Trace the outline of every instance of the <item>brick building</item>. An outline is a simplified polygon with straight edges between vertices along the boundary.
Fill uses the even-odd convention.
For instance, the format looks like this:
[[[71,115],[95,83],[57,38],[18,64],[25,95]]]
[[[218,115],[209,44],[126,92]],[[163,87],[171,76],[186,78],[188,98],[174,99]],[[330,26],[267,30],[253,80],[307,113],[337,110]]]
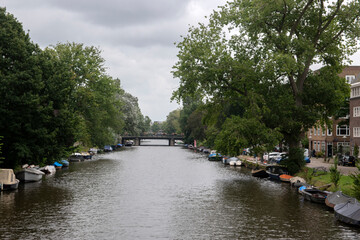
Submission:
[[[345,78],[348,84],[350,84],[351,94],[349,103],[350,113],[346,118],[350,119],[349,120],[349,126],[340,124],[344,119],[334,120],[332,125],[329,129],[325,126],[321,127],[314,127],[310,129],[307,134],[309,141],[309,150],[312,151],[313,149],[317,152],[322,151],[327,157],[331,157],[334,153],[335,148],[339,151],[339,146],[343,146],[343,152],[353,154],[353,149],[356,143],[360,147],[360,66],[349,66],[344,68],[342,72],[338,76]]]

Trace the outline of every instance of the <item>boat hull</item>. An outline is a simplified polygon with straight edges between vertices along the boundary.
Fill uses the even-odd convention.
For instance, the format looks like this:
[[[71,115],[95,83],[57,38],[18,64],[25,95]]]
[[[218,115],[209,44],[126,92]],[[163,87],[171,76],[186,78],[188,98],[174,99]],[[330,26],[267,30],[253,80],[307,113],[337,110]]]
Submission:
[[[345,223],[353,225],[360,226],[360,206],[358,202],[356,200],[354,203],[348,202],[335,205],[334,210],[335,214],[335,218],[340,221]]]
[[[335,207],[335,205],[347,202],[355,203],[355,198],[353,198],[349,196],[344,194],[340,191],[338,191],[331,194],[326,198],[325,203],[328,207],[333,208]]]
[[[326,196],[327,198],[327,193],[324,192],[316,189],[303,189],[299,191],[304,197],[304,199],[305,199],[312,202],[317,203],[325,204]]]
[[[2,184],[2,190],[5,191],[9,191],[18,189],[18,186],[20,181],[17,179],[16,180],[14,183],[8,184]]]
[[[33,169],[25,169],[17,173],[16,174],[17,179],[18,179],[23,182],[34,182],[39,181],[41,180],[44,173],[39,170]]]
[[[72,155],[68,158],[69,162],[80,162],[85,160],[83,156],[81,155]]]
[[[268,178],[269,176],[269,175],[264,169],[260,169],[258,170],[252,170],[252,175],[253,177],[264,178]]]

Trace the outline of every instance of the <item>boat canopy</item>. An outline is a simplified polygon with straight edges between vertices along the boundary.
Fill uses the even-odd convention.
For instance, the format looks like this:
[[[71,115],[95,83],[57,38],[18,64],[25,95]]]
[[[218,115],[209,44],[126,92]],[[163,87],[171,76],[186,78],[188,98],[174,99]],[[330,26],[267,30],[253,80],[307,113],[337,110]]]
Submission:
[[[355,198],[353,198],[342,193],[342,191],[338,191],[333,193],[329,195],[328,195],[327,199],[330,203],[335,205],[338,204],[347,202],[351,202],[353,203],[355,202]]]
[[[359,225],[360,223],[360,205],[356,200],[353,204],[353,202],[348,202],[335,205],[334,209],[336,213],[341,215],[346,218],[347,218],[345,222],[351,223],[352,224]]]
[[[12,184],[16,182],[16,178],[14,173],[12,169],[0,169],[0,182],[4,184]]]

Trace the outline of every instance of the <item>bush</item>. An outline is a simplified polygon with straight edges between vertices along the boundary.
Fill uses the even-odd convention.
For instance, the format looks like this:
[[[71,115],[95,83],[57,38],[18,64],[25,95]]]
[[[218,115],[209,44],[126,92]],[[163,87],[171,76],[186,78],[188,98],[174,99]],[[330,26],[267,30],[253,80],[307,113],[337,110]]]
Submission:
[[[330,167],[330,178],[332,183],[334,184],[336,190],[337,188],[341,177],[341,173],[337,170],[338,157],[336,156],[334,160],[334,165]]]
[[[325,156],[324,152],[320,151],[321,152],[316,152],[316,157],[320,157],[320,158]]]
[[[358,172],[356,173],[354,173],[350,175],[353,180],[353,188],[352,186],[353,196],[356,197],[358,199],[360,199],[360,165],[358,164],[357,163]]]

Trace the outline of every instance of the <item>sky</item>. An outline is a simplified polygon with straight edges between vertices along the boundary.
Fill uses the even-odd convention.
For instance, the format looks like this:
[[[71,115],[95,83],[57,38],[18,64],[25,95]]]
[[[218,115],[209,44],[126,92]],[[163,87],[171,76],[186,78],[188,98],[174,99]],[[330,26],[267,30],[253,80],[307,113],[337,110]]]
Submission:
[[[102,51],[101,55],[104,59],[108,74],[114,78],[119,78],[123,89],[138,98],[140,108],[144,116],[148,116],[154,121],[164,121],[170,112],[180,107],[176,102],[170,102],[171,94],[179,86],[179,80],[173,78],[171,71],[177,60],[177,54],[178,50],[173,43],[181,41],[181,35],[186,35],[189,26],[195,25],[199,22],[206,22],[205,16],[209,16],[217,7],[225,4],[227,0],[77,0],[0,0],[0,7],[6,7],[7,11],[15,16],[23,25],[23,29],[29,32],[31,39],[42,48],[59,43],[73,42],[96,47]]]
[[[114,78],[119,78],[123,89],[138,98],[140,108],[144,116],[149,116],[152,121],[164,121],[170,112],[180,107],[176,102],[170,102],[171,94],[179,86],[179,80],[173,78],[171,71],[177,60],[177,54],[178,50],[173,43],[181,41],[181,35],[185,36],[190,26],[196,25],[200,22],[206,22],[205,16],[209,16],[217,7],[225,4],[227,0],[0,0],[0,7],[6,7],[7,11],[15,16],[23,25],[23,29],[29,32],[31,39],[42,48],[59,43],[73,42],[82,43],[87,46],[94,46],[102,50],[102,56],[105,60],[108,74]],[[352,57],[354,60],[353,65],[360,65],[360,53]]]

